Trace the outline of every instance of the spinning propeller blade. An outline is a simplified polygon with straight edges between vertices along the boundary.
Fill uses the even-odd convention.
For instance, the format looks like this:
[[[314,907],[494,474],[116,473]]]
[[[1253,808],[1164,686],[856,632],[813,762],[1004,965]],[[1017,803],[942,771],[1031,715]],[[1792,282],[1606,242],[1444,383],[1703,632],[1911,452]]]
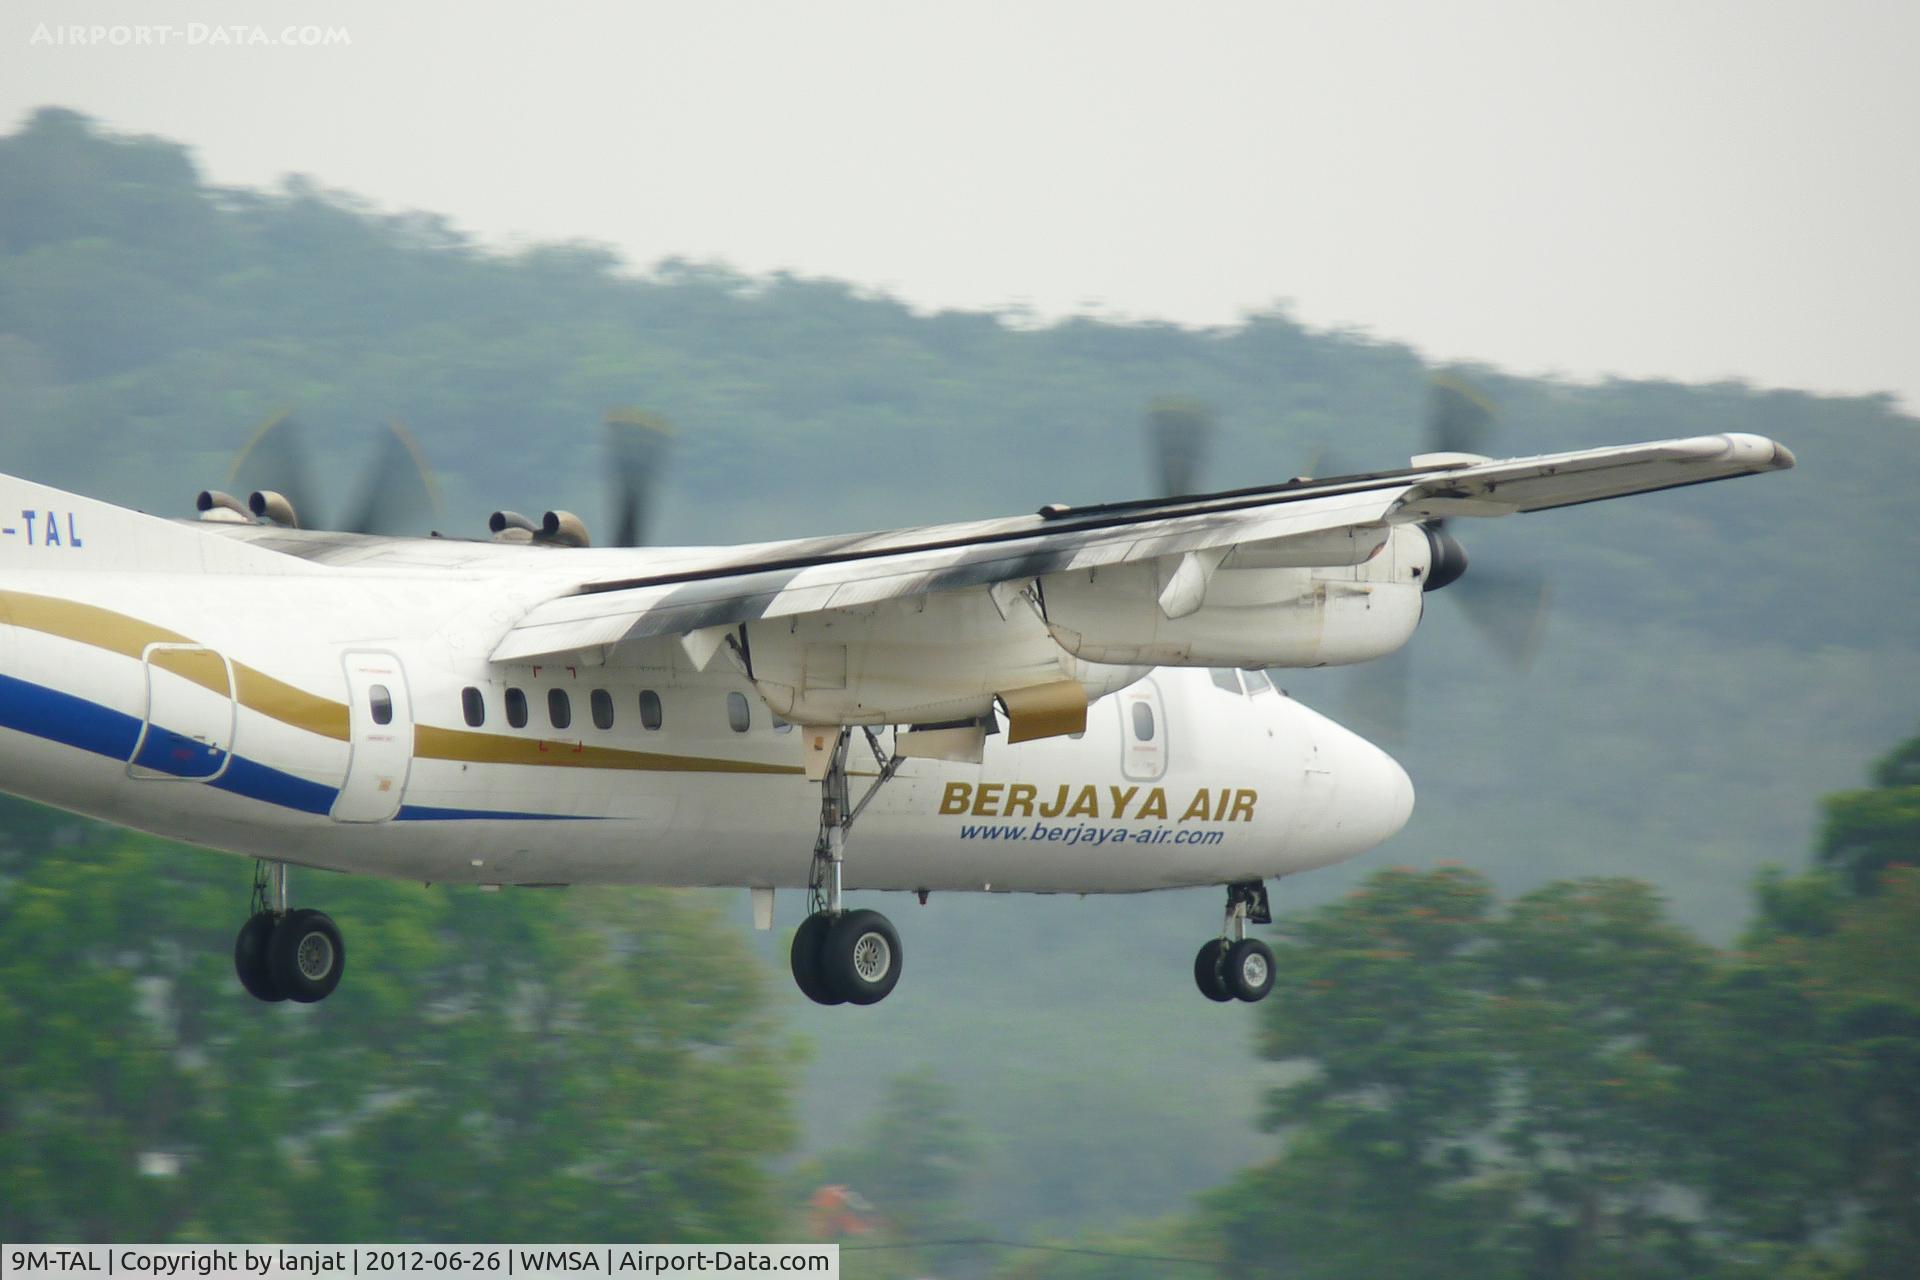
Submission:
[[[344,532],[377,533],[392,532],[417,523],[422,512],[437,519],[440,514],[440,499],[430,471],[415,441],[398,421],[388,421],[373,467],[364,475],[356,502],[349,506],[337,526]]]
[[[1147,420],[1148,442],[1158,497],[1175,497],[1196,493],[1197,480],[1216,433],[1215,419],[1212,409],[1201,402],[1176,398],[1163,398],[1150,405]]]
[[[333,523],[323,520],[318,473],[307,445],[305,429],[289,410],[276,413],[258,428],[236,456],[229,473],[228,486],[240,495],[278,495],[287,501],[294,524],[304,528],[329,528],[358,533],[394,533],[440,515],[440,500],[435,482],[416,443],[397,421],[386,424],[379,453],[363,477],[356,499]],[[256,515],[269,515],[270,502],[253,503],[245,496]]]
[[[663,418],[636,408],[626,407],[609,411],[605,418],[605,444],[614,524],[611,546],[643,546],[653,510],[654,496],[672,444],[672,428]]]
[[[303,431],[290,409],[278,411],[261,424],[234,458],[226,484],[244,505],[250,493],[258,491],[277,492],[286,498],[304,526],[319,514],[317,496],[312,487],[313,470],[303,440]]]
[[[1545,573],[1533,568],[1470,566],[1464,548],[1441,519],[1422,522],[1435,556],[1426,589],[1448,591],[1485,647],[1524,672],[1537,652],[1551,596]],[[1455,377],[1440,374],[1432,380],[1423,452],[1485,454],[1490,445],[1498,410],[1486,396]],[[1412,687],[1410,651],[1404,650],[1357,670],[1349,687],[1349,705],[1371,734],[1404,742],[1409,694]]]
[[[1398,746],[1405,744],[1411,675],[1411,647],[1404,648],[1351,671],[1346,690],[1346,707],[1349,715],[1363,729],[1366,736],[1386,745]]]
[[[1483,641],[1509,663],[1523,671],[1529,669],[1537,652],[1550,601],[1550,588],[1543,572],[1525,567],[1504,567],[1495,569],[1482,569],[1465,575],[1459,580],[1457,598],[1467,620]]]
[[[1428,452],[1485,453],[1490,440],[1498,409],[1485,396],[1460,379],[1444,374],[1434,376],[1430,385],[1429,410],[1426,432]]]

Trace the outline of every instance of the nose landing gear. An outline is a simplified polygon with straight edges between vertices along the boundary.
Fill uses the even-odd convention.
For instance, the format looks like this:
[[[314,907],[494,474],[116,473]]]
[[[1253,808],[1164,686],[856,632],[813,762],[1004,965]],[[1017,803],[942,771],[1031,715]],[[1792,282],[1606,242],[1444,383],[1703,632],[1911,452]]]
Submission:
[[[815,1003],[869,1005],[884,999],[899,981],[903,951],[897,931],[886,917],[873,910],[845,910],[842,903],[842,868],[846,838],[854,821],[899,767],[901,757],[885,755],[872,728],[863,730],[880,772],[858,805],[850,805],[846,768],[852,729],[842,726],[829,753],[822,781],[821,823],[809,879],[809,900],[813,911],[796,932],[789,957],[796,986]]]
[[[252,899],[253,911],[235,939],[235,969],[243,988],[262,1002],[316,1003],[335,990],[344,971],[345,949],[340,932],[328,915],[314,910],[288,910],[288,872],[285,863],[257,863]]]
[[[1229,885],[1222,935],[1204,944],[1195,958],[1194,973],[1197,987],[1208,999],[1223,1003],[1236,999],[1251,1003],[1263,999],[1272,988],[1275,974],[1274,955],[1263,941],[1245,936],[1247,923],[1271,924],[1271,912],[1265,883],[1254,881]]]

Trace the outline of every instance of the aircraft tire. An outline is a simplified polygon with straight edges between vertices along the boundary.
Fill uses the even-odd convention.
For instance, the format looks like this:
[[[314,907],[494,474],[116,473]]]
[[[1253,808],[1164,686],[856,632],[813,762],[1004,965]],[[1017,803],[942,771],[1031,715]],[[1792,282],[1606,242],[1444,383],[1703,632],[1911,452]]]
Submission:
[[[827,981],[821,963],[825,941],[833,923],[833,917],[823,911],[808,916],[796,930],[790,950],[790,961],[793,977],[801,992],[814,1002],[823,1005],[837,1005],[845,1002],[845,997],[837,994]]]
[[[1265,998],[1273,986],[1275,975],[1275,963],[1273,953],[1265,943],[1257,939],[1247,938],[1236,942],[1227,948],[1223,970],[1224,984],[1233,997],[1245,1002],[1257,1002]]]
[[[1215,938],[1203,945],[1196,956],[1194,964],[1194,973],[1196,984],[1201,993],[1212,1001],[1224,1004],[1234,998],[1233,993],[1228,990],[1223,970],[1224,954],[1228,945],[1225,939]]]
[[[903,957],[899,934],[883,914],[869,910],[857,910],[845,913],[831,926],[821,952],[821,970],[825,981],[849,1003],[869,1006],[885,998],[898,983]]]
[[[287,998],[300,1003],[314,1003],[327,997],[337,986],[344,971],[345,949],[339,930],[328,916],[316,910],[296,910],[287,915],[275,930],[268,950],[269,972],[274,982]]]
[[[284,1001],[287,997],[273,981],[269,965],[269,950],[275,927],[273,915],[263,911],[252,916],[243,925],[236,938],[234,958],[236,973],[243,988],[257,1000],[270,1003]]]

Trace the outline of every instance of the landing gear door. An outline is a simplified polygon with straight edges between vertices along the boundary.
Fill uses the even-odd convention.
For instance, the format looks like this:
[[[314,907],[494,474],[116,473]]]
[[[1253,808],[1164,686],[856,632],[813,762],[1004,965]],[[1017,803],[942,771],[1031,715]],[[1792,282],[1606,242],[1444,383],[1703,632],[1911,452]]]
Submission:
[[[235,719],[232,666],[222,654],[202,646],[180,643],[149,644],[142,654],[147,694],[146,715],[128,761],[128,775],[134,779],[213,782],[225,774],[231,759]]]
[[[1167,767],[1167,729],[1163,702],[1157,684],[1147,677],[1121,691],[1116,698],[1121,719],[1122,765],[1124,775],[1131,780],[1154,781],[1163,776]]]
[[[368,823],[386,821],[399,812],[411,763],[414,733],[409,692],[401,662],[393,654],[358,652],[343,656],[349,696],[351,751],[346,777],[329,816],[340,822]]]

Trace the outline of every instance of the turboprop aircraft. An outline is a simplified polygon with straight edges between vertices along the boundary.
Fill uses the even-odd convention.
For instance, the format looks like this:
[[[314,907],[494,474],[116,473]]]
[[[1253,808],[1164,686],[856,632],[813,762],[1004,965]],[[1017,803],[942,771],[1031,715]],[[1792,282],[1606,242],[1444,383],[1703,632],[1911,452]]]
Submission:
[[[161,518],[0,476],[0,788],[82,814],[256,860],[252,907],[234,947],[239,981],[260,1000],[319,1001],[340,983],[347,949],[332,919],[291,905],[289,866],[488,887],[615,884],[747,887],[764,928],[778,887],[805,890],[810,909],[790,947],[795,983],[817,1003],[871,1005],[891,993],[903,969],[900,935],[880,912],[847,907],[850,891],[1100,893],[1225,885],[1224,924],[1195,957],[1196,986],[1212,1000],[1260,1000],[1273,984],[1273,954],[1246,927],[1270,920],[1266,881],[1358,855],[1402,828],[1414,802],[1408,775],[1387,754],[1272,688],[1264,669],[1364,662],[1402,647],[1420,622],[1425,597],[1467,573],[1466,555],[1446,521],[1530,512],[1792,467],[1786,447],[1756,435],[1726,434],[1498,460],[1455,449],[1424,454],[1395,470],[1107,503],[959,524],[729,547],[594,547],[574,516],[495,514],[492,539],[405,538],[306,528],[285,490],[201,494],[199,521]]]

